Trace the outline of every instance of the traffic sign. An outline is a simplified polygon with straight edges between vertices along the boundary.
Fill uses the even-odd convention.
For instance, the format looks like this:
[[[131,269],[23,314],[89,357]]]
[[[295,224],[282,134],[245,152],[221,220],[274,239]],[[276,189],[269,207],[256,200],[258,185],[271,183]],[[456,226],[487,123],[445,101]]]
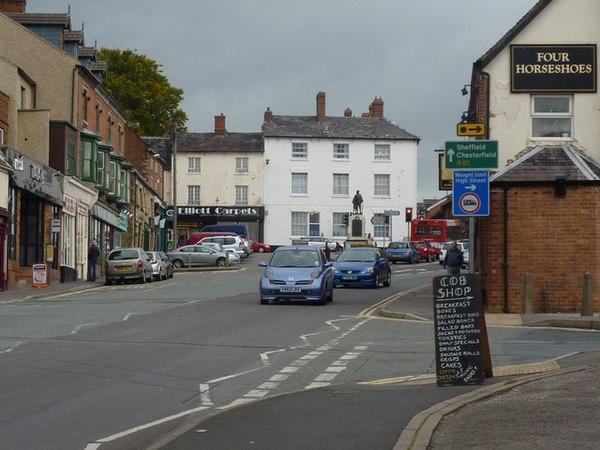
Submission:
[[[400,215],[400,211],[398,210],[384,210],[384,215],[387,216],[396,216]]]
[[[445,161],[446,169],[493,169],[498,168],[498,141],[451,141],[445,143]]]
[[[484,123],[458,123],[457,126],[457,136],[486,136],[486,127]]]
[[[485,170],[455,170],[453,173],[453,216],[485,216],[489,215],[489,171]]]

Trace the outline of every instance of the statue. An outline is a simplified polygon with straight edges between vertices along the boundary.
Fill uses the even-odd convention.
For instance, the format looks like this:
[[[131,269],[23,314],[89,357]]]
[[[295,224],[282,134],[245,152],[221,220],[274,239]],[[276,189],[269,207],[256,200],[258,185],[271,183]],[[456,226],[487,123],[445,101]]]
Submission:
[[[359,190],[357,190],[352,200],[353,208],[353,212],[355,213],[362,214],[362,209],[363,199],[361,195]]]

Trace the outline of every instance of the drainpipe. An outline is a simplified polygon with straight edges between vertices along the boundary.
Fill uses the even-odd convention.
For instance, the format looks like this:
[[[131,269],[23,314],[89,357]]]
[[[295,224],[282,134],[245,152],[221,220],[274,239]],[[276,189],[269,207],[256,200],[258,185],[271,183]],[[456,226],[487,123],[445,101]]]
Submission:
[[[503,186],[504,220],[504,259],[503,264],[504,286],[504,302],[503,313],[509,313],[508,300],[508,271],[509,267],[508,258],[508,187],[505,183]]]

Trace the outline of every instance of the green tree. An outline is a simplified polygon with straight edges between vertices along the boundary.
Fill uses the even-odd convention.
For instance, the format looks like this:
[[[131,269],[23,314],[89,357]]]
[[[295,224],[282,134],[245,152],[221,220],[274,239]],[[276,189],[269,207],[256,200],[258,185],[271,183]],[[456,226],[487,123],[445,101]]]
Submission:
[[[185,112],[178,107],[183,98],[183,90],[170,85],[169,81],[161,72],[161,65],[144,55],[137,54],[136,51],[101,48],[98,55],[97,59],[108,63],[108,74],[102,83],[127,115],[130,123],[138,123],[140,127],[132,128],[139,136],[163,136],[168,134],[171,124],[176,123],[178,131],[185,131],[187,116]]]

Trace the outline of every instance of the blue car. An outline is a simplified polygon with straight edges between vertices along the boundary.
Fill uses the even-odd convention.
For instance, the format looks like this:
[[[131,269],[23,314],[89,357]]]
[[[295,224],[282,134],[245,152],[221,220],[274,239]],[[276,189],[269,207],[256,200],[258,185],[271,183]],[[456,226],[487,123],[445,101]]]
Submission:
[[[334,286],[367,286],[375,288],[382,284],[389,287],[391,283],[391,272],[390,265],[388,260],[380,249],[369,247],[356,247],[344,250],[333,263],[334,273]]]
[[[332,263],[328,262],[323,252],[320,248],[312,246],[288,246],[277,248],[268,263],[263,261],[258,264],[266,268],[260,279],[259,290],[261,304],[277,301],[301,300],[323,304],[333,301],[333,274]]]
[[[412,242],[404,241],[395,241],[390,243],[386,249],[386,254],[390,262],[394,264],[398,262],[407,262],[411,264],[415,263],[420,263],[420,256],[419,252],[417,248]]]

